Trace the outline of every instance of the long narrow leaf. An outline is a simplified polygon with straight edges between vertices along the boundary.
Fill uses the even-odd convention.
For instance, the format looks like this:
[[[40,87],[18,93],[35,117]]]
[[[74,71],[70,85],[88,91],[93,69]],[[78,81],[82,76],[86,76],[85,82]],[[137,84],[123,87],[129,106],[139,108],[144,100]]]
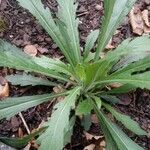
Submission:
[[[135,87],[145,88],[150,89],[150,73],[149,69],[150,65],[150,58],[148,57],[144,59],[143,59],[138,62],[133,63],[121,70],[116,72],[109,76],[105,79],[96,83],[97,84],[102,84],[106,83],[104,84],[111,83],[117,83],[130,84]]]
[[[75,101],[80,92],[81,87],[78,87],[70,91],[68,96],[62,101],[55,106],[55,110],[47,124],[45,125],[48,126],[48,127],[44,134],[40,136],[38,140],[41,145],[40,148],[40,150],[59,150],[63,149],[65,143],[64,138],[69,128],[70,128],[69,117],[71,109],[71,108],[75,106]]]
[[[13,116],[18,113],[27,109],[48,101],[51,100],[56,97],[67,94],[68,93],[65,93],[61,94],[55,94],[57,95],[52,94],[48,94],[32,96],[16,97],[18,98],[12,97],[14,98],[9,98],[3,101],[0,101],[0,119],[7,118],[9,118]]]
[[[94,46],[94,42],[95,43],[97,39],[99,34],[99,30],[95,30],[91,32],[87,38],[84,51],[84,60],[87,58],[91,50]]]
[[[137,61],[146,57],[150,56],[150,37],[148,36],[142,36],[144,37],[140,37],[133,39],[129,38],[122,42],[115,50],[110,52],[106,54],[105,58],[102,59],[97,62],[94,64],[100,68],[97,68],[97,73],[95,73],[95,80],[99,80],[104,79],[101,77],[106,77],[110,71],[114,71],[117,69],[121,69],[124,67],[125,67],[131,63]],[[117,62],[120,60],[120,62],[124,59],[130,58],[128,57],[131,57],[130,61],[124,62],[124,63],[119,65]]]
[[[113,123],[108,120],[105,116],[97,107],[93,102],[95,112],[96,112],[98,118],[100,123],[101,123],[103,131],[104,131],[104,135],[106,136],[107,147],[105,148],[108,150],[132,150],[130,149],[137,150],[144,150],[144,149],[132,141],[120,128]],[[111,137],[108,137],[109,136]]]
[[[105,0],[104,3],[105,14],[104,17],[103,21],[102,26],[101,32],[99,36],[98,44],[95,56],[95,60],[98,60],[100,52],[103,50],[108,43],[115,31],[119,25],[123,20],[126,15],[128,14],[136,0],[122,0],[120,4],[120,0]]]
[[[43,128],[39,129],[40,130],[33,132],[35,133],[31,133],[31,134],[26,136],[22,138],[15,138],[1,137],[0,135],[0,141],[6,144],[7,145],[8,145],[14,148],[21,149],[25,147],[28,143],[29,142],[44,131],[45,131],[46,128]]]
[[[70,48],[71,58],[75,60],[73,61],[77,64],[81,62],[81,57],[79,41],[78,23],[78,19],[76,19],[76,13],[77,5],[74,0],[57,0],[59,6],[58,11],[58,17],[60,21],[64,24],[64,28],[69,38],[68,40],[70,41],[66,41],[70,47],[68,48]]]
[[[142,129],[141,128],[138,123],[133,120],[128,116],[122,114],[118,112],[112,107],[109,105],[105,103],[103,103],[103,106],[113,114],[117,120],[121,122],[126,128],[138,135],[147,135],[146,131],[145,131]]]
[[[24,74],[22,75],[10,75],[6,76],[6,79],[10,82],[11,82],[12,85],[17,85],[26,86],[30,85],[34,86],[39,85],[52,86],[56,86],[57,84],[46,79],[41,78],[39,77],[35,77],[31,75]]]
[[[0,40],[0,66],[8,67],[13,68],[20,70],[25,70],[29,72],[34,72],[39,73],[52,77],[56,79],[59,79],[64,81],[68,81],[68,79],[67,78],[62,76],[57,70],[54,70],[54,66],[52,69],[43,67],[40,65],[36,63],[35,58],[29,56],[21,51],[21,50],[14,46],[10,44],[9,43],[2,40]]]
[[[62,52],[65,56],[68,61],[73,65],[73,63],[71,59],[70,53],[66,42],[63,37],[63,36],[59,30],[59,28],[56,24],[51,14],[51,13],[48,8],[44,9],[44,7],[41,1],[42,0],[25,0],[27,1],[21,0],[17,0],[21,6],[29,10],[32,15],[36,17],[36,18],[42,26],[52,38],[57,45],[58,45]]]

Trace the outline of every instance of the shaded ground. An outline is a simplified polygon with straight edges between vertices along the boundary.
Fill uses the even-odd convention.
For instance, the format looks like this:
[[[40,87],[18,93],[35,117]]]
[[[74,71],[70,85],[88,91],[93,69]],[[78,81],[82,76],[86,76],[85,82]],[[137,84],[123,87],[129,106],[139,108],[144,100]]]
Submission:
[[[0,9],[0,16],[5,20],[7,29],[2,33],[0,33],[0,37],[3,38],[21,48],[28,44],[35,44],[39,46],[48,50],[42,54],[52,57],[60,57],[61,53],[58,50],[57,45],[53,43],[51,39],[45,32],[37,22],[32,15],[23,9],[18,6],[15,0],[3,0]],[[77,15],[80,19],[80,23],[79,28],[80,32],[81,46],[85,43],[85,39],[90,31],[99,27],[99,23],[103,14],[102,2],[99,0],[78,0],[79,4]],[[133,119],[139,122],[139,123],[145,130],[150,131],[150,92],[145,90],[136,90],[138,91],[129,94],[132,100],[130,105],[124,106],[121,105],[116,108],[126,114],[130,115]],[[50,114],[52,109],[53,103],[47,103],[42,105],[32,108],[23,113],[25,119],[30,129],[31,130],[37,128],[41,121],[46,119]],[[4,120],[0,121],[0,135],[9,136],[13,135],[18,136],[19,127],[25,135],[26,131],[20,118],[17,116],[8,121]],[[130,26],[128,16],[119,28],[117,34],[114,36],[112,44],[115,46],[119,44],[122,40],[135,35],[132,34],[132,31]],[[24,88],[11,86],[11,96],[25,95],[38,94],[51,91],[52,90],[41,86],[34,88],[30,87]],[[84,139],[82,128],[77,124],[75,129],[74,134],[71,145],[69,149],[76,150],[82,150],[88,142]],[[146,150],[150,150],[150,139],[143,137],[138,137],[134,135],[127,131],[129,136]],[[54,0],[43,0],[44,4],[50,8],[53,12],[57,11],[56,4]],[[98,135],[100,134],[100,130],[98,124],[93,124],[89,132]],[[10,69],[0,69],[0,75],[4,76],[7,74],[14,73],[17,71]],[[143,0],[139,1],[139,6],[141,10],[149,7]]]

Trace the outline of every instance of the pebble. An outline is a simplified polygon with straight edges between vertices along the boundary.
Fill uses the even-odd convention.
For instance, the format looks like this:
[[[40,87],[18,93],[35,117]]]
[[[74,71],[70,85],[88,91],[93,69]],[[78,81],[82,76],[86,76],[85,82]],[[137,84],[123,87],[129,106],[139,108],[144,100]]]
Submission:
[[[99,11],[103,9],[101,5],[97,5],[96,4],[95,9]]]

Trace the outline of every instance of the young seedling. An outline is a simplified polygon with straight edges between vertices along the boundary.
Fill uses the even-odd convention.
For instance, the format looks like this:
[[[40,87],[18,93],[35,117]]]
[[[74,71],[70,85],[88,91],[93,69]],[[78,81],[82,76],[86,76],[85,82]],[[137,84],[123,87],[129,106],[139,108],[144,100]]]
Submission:
[[[7,118],[17,114],[22,111],[61,96],[66,98],[55,105],[53,113],[48,121],[43,125],[47,127],[37,140],[37,142],[40,146],[39,150],[62,150],[65,145],[70,142],[70,140],[75,122],[76,116],[81,115],[87,117],[93,109],[97,116],[106,139],[107,146],[106,150],[140,150],[144,149],[134,142],[113,122],[106,116],[104,109],[108,111],[127,128],[138,135],[148,135],[145,131],[141,129],[139,125],[128,116],[119,113],[111,106],[118,102],[116,95],[120,93],[125,93],[137,88],[142,88],[150,89],[150,37],[146,36],[138,37],[134,39],[132,38],[127,39],[120,44],[117,48],[107,53],[103,59],[100,55],[113,35],[117,28],[131,9],[136,0],[108,0],[104,0],[104,9],[105,13],[103,18],[101,30],[92,31],[87,38],[83,54],[81,54],[79,40],[78,23],[80,22],[76,16],[77,3],[73,0],[57,0],[58,6],[58,11],[54,19],[48,8],[45,9],[42,4],[41,0],[17,0],[21,6],[29,10],[36,18],[57,45],[64,56],[66,60],[64,62],[60,60],[48,58],[43,56],[39,57],[31,57],[22,52],[21,50],[5,41],[0,40],[0,66],[12,68],[41,74],[54,79],[53,81],[43,79],[35,77],[32,75],[22,74],[24,75],[12,75],[7,77],[8,81],[12,82],[12,84],[25,86],[30,85],[34,86],[38,85],[53,86],[57,84],[62,86],[70,82],[70,86],[63,92],[58,94],[53,93],[33,96],[17,97],[8,98],[0,103],[0,119]],[[122,85],[117,88],[108,90],[107,87],[113,83]],[[97,46],[95,52],[92,49],[97,40]]]

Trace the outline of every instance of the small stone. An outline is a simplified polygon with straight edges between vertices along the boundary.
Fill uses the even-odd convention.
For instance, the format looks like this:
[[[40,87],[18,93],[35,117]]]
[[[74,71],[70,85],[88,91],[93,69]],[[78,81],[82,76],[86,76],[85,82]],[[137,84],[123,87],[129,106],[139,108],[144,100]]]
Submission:
[[[102,6],[101,5],[97,5],[96,4],[95,9],[99,11],[102,10]]]
[[[9,35],[10,39],[11,38],[15,37],[13,35]]]

